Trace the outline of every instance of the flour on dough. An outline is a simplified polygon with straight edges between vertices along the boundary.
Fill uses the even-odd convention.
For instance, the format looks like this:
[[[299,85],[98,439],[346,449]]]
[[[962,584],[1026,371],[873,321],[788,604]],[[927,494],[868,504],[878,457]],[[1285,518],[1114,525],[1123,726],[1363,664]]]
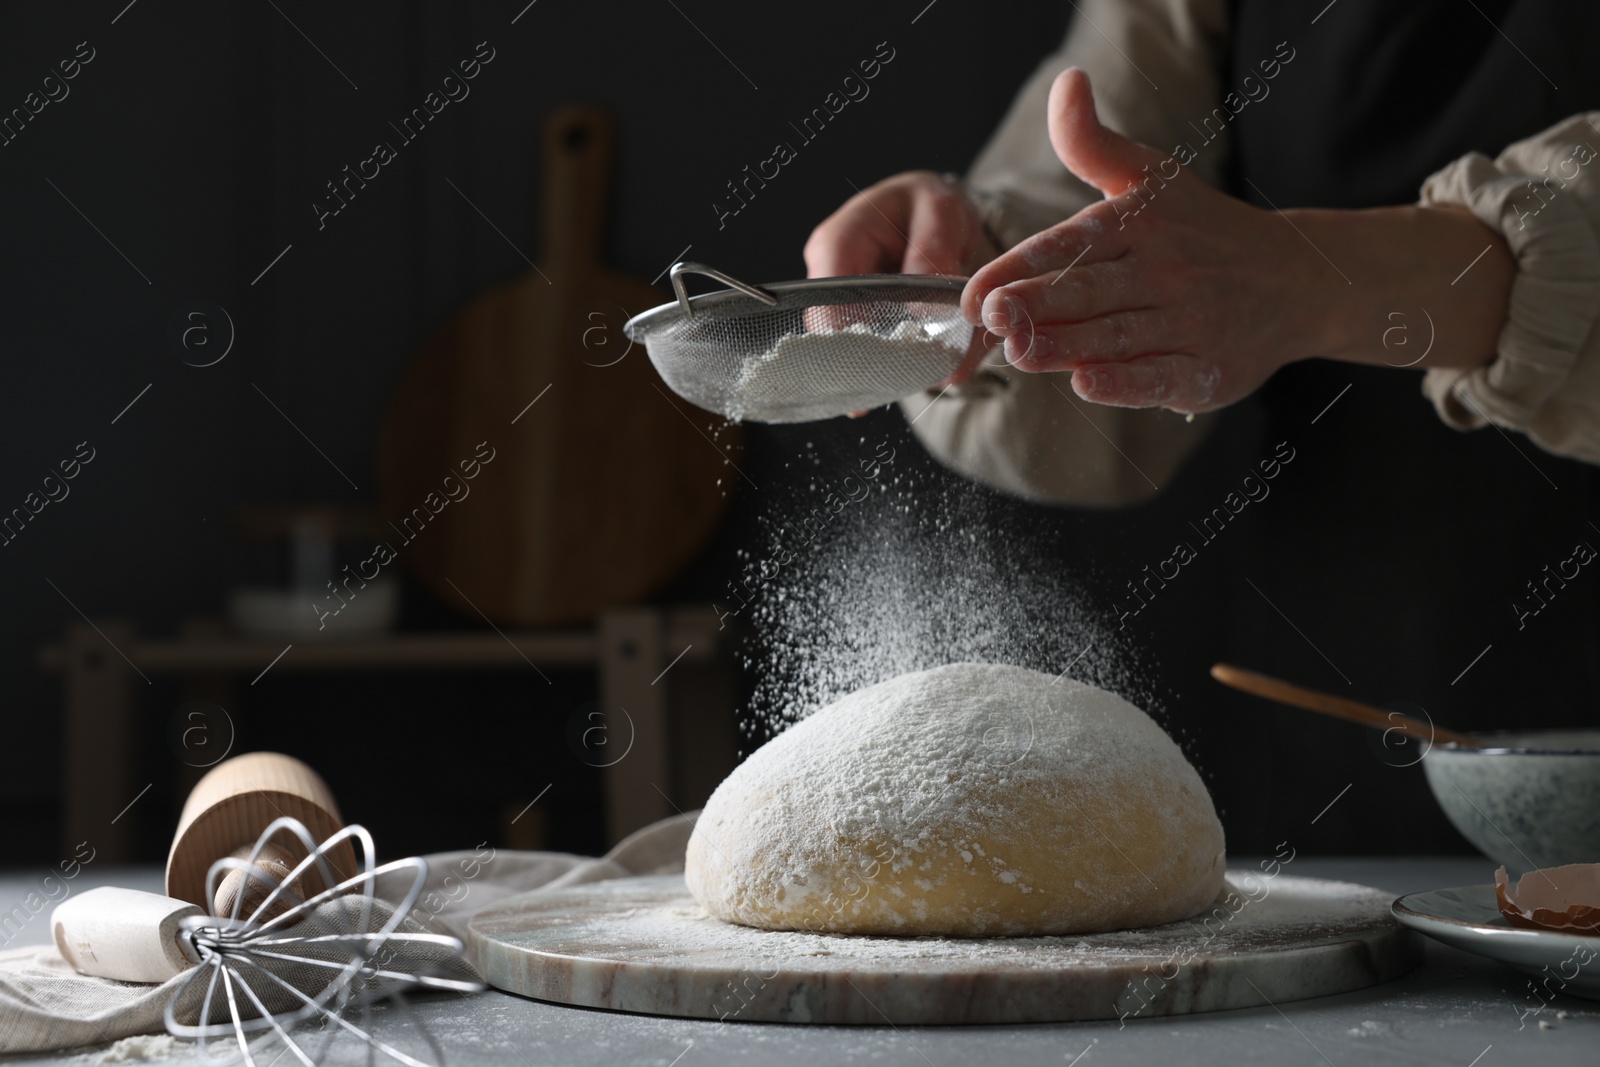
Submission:
[[[858,691],[812,714],[755,752],[720,785],[708,802],[688,845],[685,876],[691,893],[713,916],[758,928],[866,934],[1001,936],[1081,933],[1152,926],[1195,915],[1223,890],[1224,834],[1206,789],[1178,747],[1148,715],[1111,692],[1013,666],[962,663],[904,675]]]

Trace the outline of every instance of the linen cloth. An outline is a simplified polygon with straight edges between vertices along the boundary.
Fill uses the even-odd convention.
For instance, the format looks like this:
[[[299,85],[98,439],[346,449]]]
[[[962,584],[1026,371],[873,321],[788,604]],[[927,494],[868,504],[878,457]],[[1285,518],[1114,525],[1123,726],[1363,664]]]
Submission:
[[[446,934],[467,940],[467,920],[484,908],[518,894],[631,876],[682,872],[685,849],[697,812],[665,819],[633,833],[600,858],[550,852],[470,850],[432,854],[422,894],[400,926],[404,931]],[[51,944],[0,951],[0,1053],[34,1052],[111,1042],[130,1035],[166,1032],[162,1012],[184,981],[181,975],[160,984],[130,983],[79,975]],[[432,946],[408,946],[394,941],[395,960],[430,965],[443,977],[480,979],[469,959],[449,958]],[[399,872],[378,880],[375,894],[390,915],[409,887],[410,876]],[[334,901],[320,907],[301,932],[341,928],[339,912],[351,904]],[[282,975],[313,995],[327,980],[328,971],[307,967],[298,972],[287,968]],[[196,982],[176,1013],[192,1023],[199,1015],[202,985]],[[287,992],[282,1003],[267,1002],[277,1011],[293,1005]]]

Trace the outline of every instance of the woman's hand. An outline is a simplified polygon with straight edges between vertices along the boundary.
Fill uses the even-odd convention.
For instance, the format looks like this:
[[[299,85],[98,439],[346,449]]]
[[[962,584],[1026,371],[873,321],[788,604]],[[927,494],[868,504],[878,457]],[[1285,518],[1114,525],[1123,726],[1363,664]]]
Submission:
[[[809,278],[878,273],[968,275],[993,258],[998,251],[985,233],[976,209],[960,189],[930,171],[914,171],[890,177],[856,194],[814,229],[803,250]]]
[[[969,275],[999,252],[985,231],[976,208],[960,189],[931,171],[914,171],[890,177],[856,194],[814,229],[803,250],[809,278],[878,273]],[[975,330],[965,359],[957,370],[934,388],[967,381],[986,351],[983,331]]]
[[[1423,308],[1437,325],[1436,351],[1417,365],[1477,365],[1492,358],[1515,266],[1502,240],[1463,210],[1408,207],[1355,211],[1273,211],[1259,209],[1215,190],[1170,157],[1100,126],[1085,73],[1069,69],[1052,86],[1048,133],[1062,164],[1108,198],[1030,238],[977,271],[962,300],[968,319],[1005,338],[1005,358],[1022,371],[1070,371],[1073,390],[1086,401],[1192,412],[1224,407],[1255,391],[1282,364],[1315,356],[1402,365],[1383,345],[1392,312],[1412,314]],[[1467,284],[1455,286],[1449,280],[1481,254]]]

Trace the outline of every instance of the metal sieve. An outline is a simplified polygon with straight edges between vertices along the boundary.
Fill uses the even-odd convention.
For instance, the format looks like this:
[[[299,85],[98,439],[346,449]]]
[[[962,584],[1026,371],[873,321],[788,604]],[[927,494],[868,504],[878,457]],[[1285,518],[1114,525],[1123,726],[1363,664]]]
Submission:
[[[773,423],[814,421],[882,405],[923,390],[949,376],[962,363],[974,331],[958,307],[965,278],[913,275],[865,275],[750,285],[698,263],[678,262],[669,274],[677,299],[630,318],[623,328],[629,339],[643,343],[654,366],[671,389],[690,403],[734,420]],[[690,297],[685,290],[684,274],[702,274],[731,288]]]

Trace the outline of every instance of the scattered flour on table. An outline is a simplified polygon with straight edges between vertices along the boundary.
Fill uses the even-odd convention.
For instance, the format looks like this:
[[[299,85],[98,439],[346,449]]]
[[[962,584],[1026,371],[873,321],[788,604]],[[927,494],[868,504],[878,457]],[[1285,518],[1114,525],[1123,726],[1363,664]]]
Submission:
[[[559,923],[537,930],[539,950],[609,959],[632,959],[637,952],[646,952],[653,965],[733,966],[762,971],[771,966],[848,972],[866,962],[885,964],[906,971],[944,971],[952,967],[994,965],[1029,970],[1055,970],[1065,966],[1112,966],[1182,953],[1201,959],[1227,959],[1242,953],[1275,952],[1311,944],[1339,943],[1389,924],[1388,911],[1393,895],[1348,883],[1281,875],[1266,898],[1246,905],[1219,935],[1199,925],[1200,917],[1147,928],[1082,935],[972,938],[829,934],[755,929],[719,920],[691,902],[667,878],[646,890],[635,879],[626,884],[597,883],[585,901],[586,915],[560,914]],[[1240,892],[1253,874],[1247,871],[1229,873],[1228,884]],[[606,904],[610,895],[635,898],[636,906]]]
[[[135,1035],[123,1038],[115,1042],[108,1048],[91,1056],[90,1062],[105,1064],[154,1061],[169,1058],[177,1049],[177,1039],[169,1034]]]

